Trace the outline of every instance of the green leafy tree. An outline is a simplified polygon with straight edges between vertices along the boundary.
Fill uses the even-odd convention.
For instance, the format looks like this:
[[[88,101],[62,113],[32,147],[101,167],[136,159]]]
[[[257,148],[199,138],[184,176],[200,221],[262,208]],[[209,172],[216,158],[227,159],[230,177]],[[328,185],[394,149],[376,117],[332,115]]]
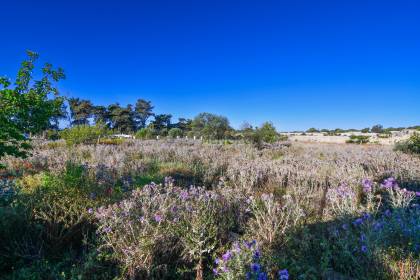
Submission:
[[[254,141],[256,144],[260,144],[262,142],[269,143],[273,143],[279,140],[279,135],[276,130],[273,124],[269,122],[264,122],[260,127],[255,130]]]
[[[150,101],[147,101],[142,99],[138,99],[135,106],[134,111],[134,116],[136,123],[137,129],[145,128],[146,126],[147,121],[150,117],[154,115],[153,111],[154,107],[152,106]]]
[[[63,98],[59,96],[59,91],[53,84],[66,77],[62,68],[53,69],[52,64],[46,63],[42,69],[42,75],[40,80],[33,80],[32,75],[38,55],[32,51],[27,51],[27,59],[23,61],[19,70],[14,84],[14,88],[10,88],[11,82],[5,78],[0,78],[0,157],[7,155],[22,157],[26,156],[27,152],[30,147],[27,137],[29,135],[39,133],[48,128],[52,117],[57,115],[63,105]]]
[[[155,115],[155,117],[151,124],[152,124],[152,127],[159,132],[164,129],[168,130],[169,129],[171,128],[171,121],[172,115],[168,114],[157,114],[159,115]]]
[[[365,128],[360,131],[363,133],[369,133],[370,132],[370,128]]]
[[[109,125],[110,119],[110,114],[108,110],[105,106],[93,106],[92,111],[92,115],[95,122],[96,123],[102,122],[101,123]]]
[[[82,100],[78,98],[69,98],[68,101],[70,110],[71,118],[71,124],[74,125],[88,125],[89,123],[89,119],[92,115],[93,106],[90,100]]]
[[[201,113],[194,118],[191,124],[192,131],[196,134],[204,137],[208,139],[223,139],[231,129],[228,119],[226,117],[213,114],[209,113]]]
[[[176,122],[173,126],[174,128],[178,128],[182,130],[183,134],[185,134],[189,131],[191,130],[191,126],[192,120],[190,119],[183,118],[179,118],[177,124]]]
[[[318,129],[314,128],[310,128],[305,132],[310,133],[317,133],[320,131]]]
[[[371,132],[376,133],[382,133],[383,131],[383,126],[381,125],[375,125],[371,128]]]
[[[108,108],[110,119],[112,124],[112,128],[122,133],[130,133],[134,131],[135,129],[134,114],[132,109],[132,105],[128,104],[126,108],[121,106],[117,103],[110,105]]]

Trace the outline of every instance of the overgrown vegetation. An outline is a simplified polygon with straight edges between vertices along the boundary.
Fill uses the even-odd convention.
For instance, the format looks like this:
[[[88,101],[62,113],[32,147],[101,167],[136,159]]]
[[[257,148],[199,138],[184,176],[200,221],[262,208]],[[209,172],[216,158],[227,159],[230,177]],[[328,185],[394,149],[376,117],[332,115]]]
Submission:
[[[347,143],[360,144],[364,144],[369,143],[370,136],[358,135],[351,135],[347,141],[346,141]]]
[[[420,155],[420,133],[415,133],[408,139],[395,144],[395,150],[401,151],[407,153],[415,154]]]
[[[359,279],[417,279],[419,267],[419,190],[420,158],[395,152],[383,146],[369,146],[313,144],[295,144],[289,147],[272,145],[259,149],[245,143],[210,144],[182,139],[166,141],[126,140],[119,145],[79,144],[70,149],[54,142],[36,144],[34,155],[26,159],[8,157],[2,162],[8,167],[2,174],[0,197],[1,276],[5,279],[241,279],[312,279],[348,277]]]

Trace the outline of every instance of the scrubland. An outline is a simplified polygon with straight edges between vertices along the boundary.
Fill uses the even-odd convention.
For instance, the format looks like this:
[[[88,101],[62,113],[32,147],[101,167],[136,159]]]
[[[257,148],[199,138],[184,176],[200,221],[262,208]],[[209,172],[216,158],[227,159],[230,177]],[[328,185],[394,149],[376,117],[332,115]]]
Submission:
[[[25,159],[6,157],[3,163],[8,167],[1,173],[0,201],[0,276],[6,279],[420,279],[420,157],[391,150],[389,146],[309,143],[277,143],[258,148],[241,142],[210,143],[182,140],[128,140],[100,144],[68,146],[62,141],[39,141],[35,146],[31,156]]]

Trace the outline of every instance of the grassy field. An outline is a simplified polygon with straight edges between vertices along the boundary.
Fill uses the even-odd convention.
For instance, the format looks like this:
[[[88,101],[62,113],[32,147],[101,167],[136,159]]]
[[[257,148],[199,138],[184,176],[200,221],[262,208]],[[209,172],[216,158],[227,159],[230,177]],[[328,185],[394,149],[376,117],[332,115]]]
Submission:
[[[127,140],[103,144],[68,146],[62,141],[53,142],[41,141],[36,144],[31,156],[27,159],[5,158],[6,169],[1,172],[0,202],[0,279],[7,279],[420,279],[420,158],[392,150],[389,146],[368,145],[305,143],[277,143],[258,149],[250,145],[237,142],[215,143],[181,140],[165,140],[153,141]]]

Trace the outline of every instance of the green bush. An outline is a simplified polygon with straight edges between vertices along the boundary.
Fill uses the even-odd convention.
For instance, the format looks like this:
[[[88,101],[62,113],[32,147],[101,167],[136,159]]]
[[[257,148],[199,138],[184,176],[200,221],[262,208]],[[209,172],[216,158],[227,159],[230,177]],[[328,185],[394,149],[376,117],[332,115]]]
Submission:
[[[346,141],[346,143],[361,144],[365,144],[369,142],[370,136],[358,135],[351,135],[349,140]]]
[[[173,138],[177,138],[177,136],[182,137],[183,135],[183,131],[179,128],[173,128],[169,130],[168,135],[169,137]]]
[[[110,132],[104,125],[98,124],[94,126],[84,125],[78,125],[68,129],[63,130],[59,135],[65,140],[68,145],[87,144],[93,144],[98,142],[101,137],[105,136],[110,134]]]
[[[407,140],[396,143],[395,147],[394,148],[395,150],[404,152],[405,153],[418,154],[419,156],[420,152],[420,135],[419,133],[415,133]]]
[[[137,131],[135,135],[136,139],[144,139],[142,140],[150,139],[154,138],[155,134],[155,130],[151,128],[147,127],[148,128],[143,128]]]

